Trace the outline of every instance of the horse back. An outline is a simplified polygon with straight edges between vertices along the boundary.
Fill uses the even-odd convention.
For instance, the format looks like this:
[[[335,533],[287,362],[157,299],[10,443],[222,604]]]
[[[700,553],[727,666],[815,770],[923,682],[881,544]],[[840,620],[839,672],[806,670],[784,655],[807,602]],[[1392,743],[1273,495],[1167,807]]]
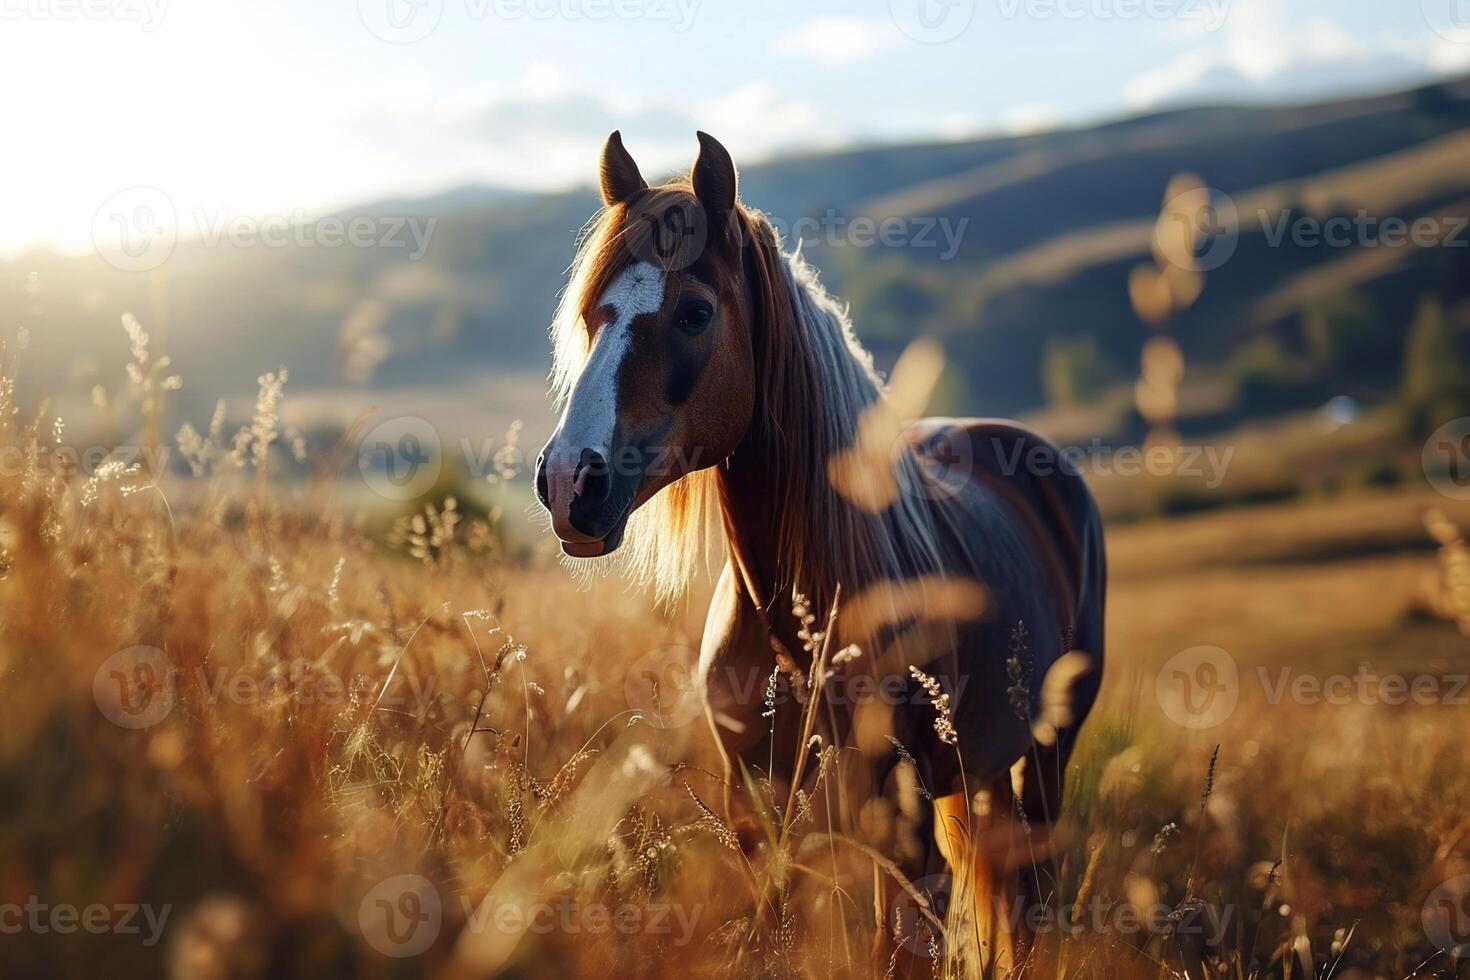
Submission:
[[[1101,519],[1095,500],[1074,462],[1050,441],[1018,423],[1006,420],[978,419],[962,423],[972,460],[971,477],[1008,501],[1027,526],[1060,581],[1068,607],[1079,614],[1082,606],[1101,602],[1105,576],[1105,559],[1102,548]]]
[[[1063,736],[1069,739],[1094,702],[1102,671],[1106,564],[1101,519],[1095,500],[1075,464],[1050,441],[1014,421],[992,419],[923,420],[910,427],[909,439],[935,486],[931,492],[941,524],[948,529],[950,573],[971,575],[987,588],[991,600],[985,623],[972,635],[970,671],[990,680],[1003,675],[1000,664],[1022,646],[1029,674],[1026,685],[1035,700],[1047,671],[1064,653],[1083,652],[1092,660],[1089,671],[1073,683],[1072,695],[1076,724]],[[998,706],[974,705],[976,722],[988,728]]]

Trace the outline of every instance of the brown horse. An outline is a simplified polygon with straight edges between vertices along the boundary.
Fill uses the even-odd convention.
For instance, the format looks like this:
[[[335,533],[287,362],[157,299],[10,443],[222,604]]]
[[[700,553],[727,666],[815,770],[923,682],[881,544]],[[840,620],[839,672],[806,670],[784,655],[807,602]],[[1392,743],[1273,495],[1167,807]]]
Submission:
[[[840,604],[832,636],[863,651],[832,673],[875,682],[834,693],[822,730],[866,761],[868,789],[891,786],[902,745],[935,802],[920,840],[934,839],[910,873],[965,868],[981,897],[1006,895],[1024,878],[1036,901],[1050,894],[1044,855],[1075,733],[1094,701],[1101,672],[1105,565],[1100,518],[1087,487],[1053,446],[1015,423],[928,419],[903,427],[849,321],[798,254],[783,252],[769,220],[737,199],[737,172],[724,146],[704,133],[689,179],[649,188],[615,131],[604,144],[600,177],[605,208],[588,229],[555,323],[553,384],[564,412],[537,465],[536,489],[566,554],[575,558],[616,557],[666,599],[677,596],[721,532],[725,561],[708,614],[699,667],[707,710],[733,787],[741,764],[789,781],[803,743],[797,711],[779,710],[769,723],[766,680],[780,660],[798,685],[816,646],[792,605],[798,593],[816,616]],[[1012,927],[991,920],[985,955],[1005,965]],[[1027,859],[1017,859],[1014,831],[996,836],[1012,812],[1029,820]],[[862,719],[873,704],[883,705],[876,725]]]

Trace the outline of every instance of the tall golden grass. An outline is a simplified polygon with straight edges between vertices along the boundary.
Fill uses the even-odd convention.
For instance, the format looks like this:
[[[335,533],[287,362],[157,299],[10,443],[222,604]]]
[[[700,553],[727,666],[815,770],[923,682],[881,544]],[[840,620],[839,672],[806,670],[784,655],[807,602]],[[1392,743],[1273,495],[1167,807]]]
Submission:
[[[967,903],[901,873],[926,791],[903,765],[894,794],[857,802],[841,798],[841,752],[817,731],[824,669],[863,654],[825,649],[819,625],[832,610],[809,610],[816,664],[806,705],[772,697],[772,713],[798,713],[804,780],[784,791],[751,770],[740,795],[757,818],[754,838],[723,820],[709,736],[686,708],[701,602],[668,612],[606,580],[578,588],[552,560],[508,557],[495,521],[450,498],[402,519],[395,532],[343,502],[330,481],[298,486],[271,479],[272,459],[295,452],[278,419],[286,375],[265,375],[253,420],[230,438],[221,423],[181,434],[198,477],[112,464],[72,473],[53,459],[65,426],[41,411],[19,416],[2,384],[4,443],[16,464],[0,475],[0,958],[5,976],[226,977],[303,976],[980,976]],[[1210,534],[1228,514],[1179,530],[1144,527],[1112,544],[1120,562],[1105,694],[1084,730],[1053,848],[1024,857],[1048,902],[1022,967],[1047,978],[1439,976],[1458,967],[1426,934],[1421,911],[1441,883],[1470,872],[1469,707],[1272,704],[1248,683],[1227,722],[1198,733],[1170,723],[1153,696],[1157,666],[1189,636],[1322,671],[1341,636],[1311,610],[1207,626],[1207,612],[1259,601],[1254,572],[1231,577],[1227,561],[1195,575],[1168,544]],[[1355,634],[1447,673],[1470,662],[1453,624],[1412,613],[1399,584],[1436,568],[1428,551],[1392,565],[1359,558],[1324,578],[1383,614]],[[172,380],[136,328],[131,387],[144,441],[154,438]],[[5,917],[6,905],[108,909],[95,931]],[[123,928],[130,904],[168,911],[157,943]],[[968,815],[981,830],[998,816],[977,796]],[[1064,930],[1047,919],[1076,906],[1082,915]]]

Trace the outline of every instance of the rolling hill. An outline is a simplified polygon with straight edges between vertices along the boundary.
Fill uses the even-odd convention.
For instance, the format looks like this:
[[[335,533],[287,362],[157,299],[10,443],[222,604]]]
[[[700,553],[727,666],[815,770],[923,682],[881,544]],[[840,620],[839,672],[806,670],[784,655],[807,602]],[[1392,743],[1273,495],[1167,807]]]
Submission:
[[[1087,339],[1102,377],[1129,380],[1148,331],[1131,311],[1125,283],[1131,267],[1149,258],[1154,222],[1169,178],[1190,171],[1233,200],[1241,220],[1232,258],[1209,273],[1201,300],[1174,324],[1195,379],[1230,384],[1243,350],[1270,346],[1282,360],[1307,355],[1306,315],[1345,298],[1371,325],[1373,357],[1359,357],[1266,400],[1228,400],[1194,421],[1208,428],[1345,392],[1372,401],[1397,384],[1402,336],[1420,296],[1434,292],[1454,308],[1470,294],[1470,232],[1451,246],[1391,248],[1367,241],[1342,247],[1275,240],[1283,221],[1369,214],[1377,218],[1464,217],[1470,193],[1470,79],[1405,91],[1294,107],[1209,107],[1166,111],[1085,128],[970,142],[871,147],[777,160],[743,169],[742,196],[788,229],[804,219],[817,232],[803,243],[834,289],[850,301],[858,330],[885,364],[913,335],[937,334],[951,356],[942,410],[1020,415],[1047,403],[1043,367],[1049,350],[1061,341]],[[434,198],[367,203],[350,214],[436,220],[426,253],[414,261],[404,249],[237,246],[182,240],[166,264],[152,273],[121,273],[97,257],[34,253],[0,261],[0,322],[26,327],[32,337],[20,383],[22,395],[118,376],[127,350],[116,318],[132,309],[167,348],[186,383],[179,403],[189,418],[206,417],[218,394],[250,396],[257,373],[285,364],[304,403],[332,407],[354,389],[342,372],[346,348],[364,333],[386,340],[385,356],[353,403],[413,396],[470,431],[515,414],[533,415],[528,436],[543,428],[525,401],[548,362],[545,333],[578,230],[597,206],[592,190],[535,196],[464,187]],[[957,234],[953,248],[855,244],[833,228],[857,218],[902,220],[910,231],[939,222]]]

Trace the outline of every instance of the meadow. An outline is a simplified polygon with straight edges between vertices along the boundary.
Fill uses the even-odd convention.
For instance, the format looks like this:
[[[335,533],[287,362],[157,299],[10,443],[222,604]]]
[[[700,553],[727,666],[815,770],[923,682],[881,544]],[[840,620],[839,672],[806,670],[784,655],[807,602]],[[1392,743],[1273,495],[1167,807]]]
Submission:
[[[765,820],[766,838],[746,849],[719,812],[717,765],[689,683],[708,585],[677,609],[663,611],[613,577],[578,583],[556,560],[553,541],[516,547],[522,504],[485,505],[477,489],[389,511],[364,505],[351,450],[322,453],[317,479],[284,481],[271,475],[303,449],[280,424],[283,376],[263,377],[253,420],[233,434],[217,424],[177,439],[195,477],[116,462],[80,471],[63,460],[66,425],[43,411],[20,415],[1,388],[6,464],[0,486],[0,970],[9,975],[216,978],[280,976],[976,976],[945,908],[926,908],[889,858],[913,847],[914,787],[846,809],[833,793],[840,747],[816,743],[804,792],[785,798],[752,773],[745,800]],[[1419,977],[1468,975],[1448,947],[1467,942],[1464,899],[1469,870],[1470,609],[1464,541],[1470,506],[1419,487],[1354,492],[1113,526],[1104,694],[1083,730],[1054,847],[1021,858],[1049,883],[1027,960],[1034,975],[1065,977]],[[169,443],[156,424],[173,382],[137,331],[130,372],[144,449]]]

